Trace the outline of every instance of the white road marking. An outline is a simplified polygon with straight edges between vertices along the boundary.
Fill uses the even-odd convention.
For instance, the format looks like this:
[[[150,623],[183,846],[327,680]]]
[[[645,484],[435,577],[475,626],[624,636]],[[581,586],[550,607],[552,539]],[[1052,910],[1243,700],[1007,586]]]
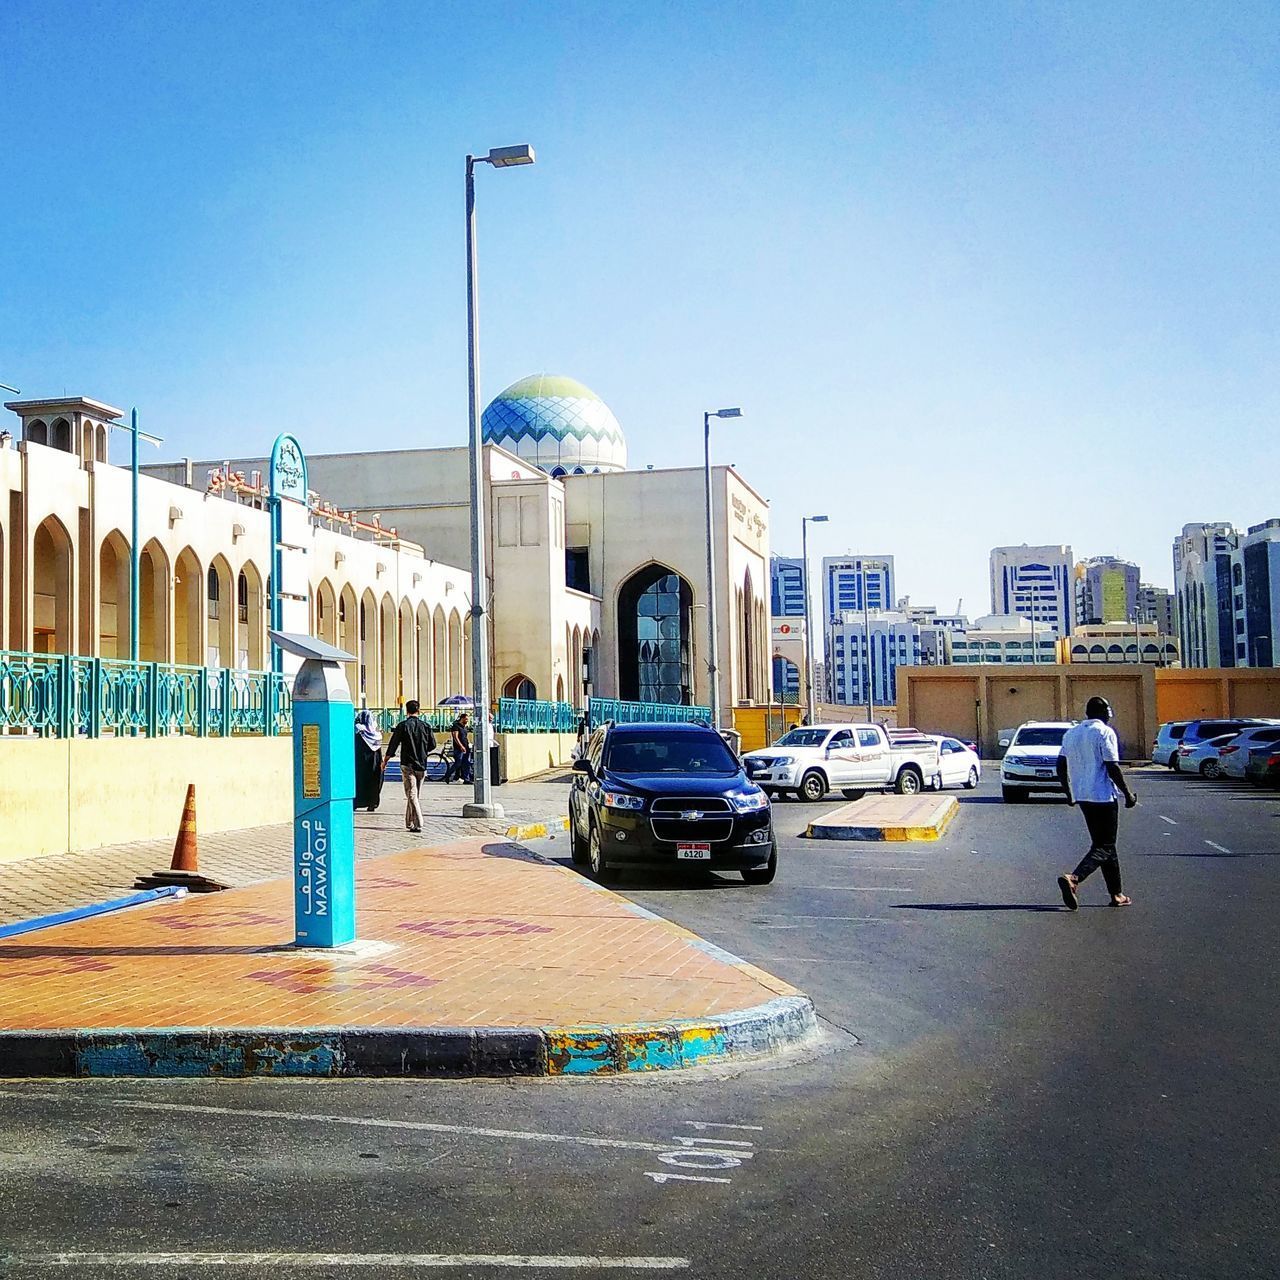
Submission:
[[[779,919],[809,921],[835,921],[854,922],[877,921],[883,922],[886,918],[842,915],[789,915],[777,918]],[[777,928],[786,928],[791,926],[773,924],[765,920],[756,921],[764,927]]]
[[[1231,850],[1210,840],[1207,839],[1203,842],[1220,852],[1226,854],[1232,854]]]
[[[732,1179],[699,1175],[674,1174],[650,1171],[645,1171],[643,1175],[660,1184],[670,1181],[682,1181],[726,1184],[730,1184]]]
[[[266,1264],[276,1267],[392,1267],[425,1268],[464,1267],[567,1269],[676,1270],[690,1266],[688,1258],[651,1256],[448,1254],[358,1254],[263,1252],[150,1252],[144,1253],[68,1252],[0,1254],[0,1267],[91,1267],[144,1266],[157,1267],[260,1266]]]
[[[708,1129],[719,1128],[743,1131],[763,1132],[765,1127],[758,1125],[749,1125],[715,1122],[704,1122],[687,1120],[682,1123],[700,1131]]]
[[[319,1124],[343,1124],[374,1128],[415,1131],[531,1142],[544,1142],[600,1148],[660,1152],[669,1150],[669,1143],[662,1143],[588,1136],[486,1128],[482,1127],[327,1114],[240,1108],[229,1108],[125,1099],[106,1099],[105,1105],[126,1109],[290,1121]],[[0,1097],[35,1098],[67,1102],[68,1092],[32,1092],[0,1089]]]
[[[1179,825],[1176,821],[1169,817],[1162,814],[1158,815],[1162,820],[1171,825]]]
[[[787,886],[792,888],[828,891],[881,892],[912,893],[917,892],[917,889],[901,886],[858,886],[836,885],[821,885],[819,886]]]

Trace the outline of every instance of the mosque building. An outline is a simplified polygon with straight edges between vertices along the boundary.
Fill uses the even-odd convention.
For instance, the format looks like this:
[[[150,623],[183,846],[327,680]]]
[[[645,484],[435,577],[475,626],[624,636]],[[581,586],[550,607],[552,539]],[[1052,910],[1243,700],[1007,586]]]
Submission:
[[[704,472],[701,467],[628,470],[624,432],[605,402],[573,378],[539,375],[516,381],[489,404],[482,419],[493,695],[563,701],[582,708],[588,695],[698,706],[709,704]],[[393,707],[413,696],[428,704],[470,689],[469,450],[455,447],[309,455],[304,581],[297,595],[312,633],[359,654],[348,675],[354,697],[370,706]],[[19,421],[19,440],[0,442],[0,649],[127,657],[130,650],[127,609],[131,507],[129,468],[109,463],[108,436],[121,454],[130,442],[121,410],[75,397],[9,402]],[[140,594],[139,656],[141,660],[255,670],[270,665],[266,600],[272,555],[263,457],[149,464],[139,485]],[[769,700],[768,505],[730,466],[712,469],[712,540],[717,586],[720,704],[725,709]]]

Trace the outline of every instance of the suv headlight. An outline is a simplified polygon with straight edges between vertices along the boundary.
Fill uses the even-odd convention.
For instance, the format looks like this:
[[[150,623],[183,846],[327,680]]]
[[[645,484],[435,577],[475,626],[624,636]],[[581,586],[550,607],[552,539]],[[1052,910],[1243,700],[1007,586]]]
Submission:
[[[758,811],[768,807],[769,800],[762,790],[752,791],[729,796],[730,803],[737,812],[744,813]]]
[[[603,791],[603,798],[605,806],[612,809],[636,811],[643,811],[645,804],[644,798],[640,796],[621,792]]]
[[[776,765],[789,766],[795,764],[795,758],[788,755],[775,756],[773,762]]]

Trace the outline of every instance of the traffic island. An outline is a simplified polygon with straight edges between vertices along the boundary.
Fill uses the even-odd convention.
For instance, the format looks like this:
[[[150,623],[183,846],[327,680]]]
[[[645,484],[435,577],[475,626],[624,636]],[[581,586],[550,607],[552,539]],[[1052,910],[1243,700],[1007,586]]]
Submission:
[[[817,1030],[812,1001],[786,983],[574,873],[507,841],[473,839],[368,860],[357,867],[357,941],[336,950],[300,949],[293,945],[293,883],[280,879],[204,897],[186,897],[40,930],[0,943],[0,1076],[499,1076],[602,1075],[675,1069],[776,1053],[807,1041]]]
[[[809,824],[805,833],[811,839],[861,841],[930,841],[939,839],[960,809],[955,797],[886,794],[867,796],[843,805]]]

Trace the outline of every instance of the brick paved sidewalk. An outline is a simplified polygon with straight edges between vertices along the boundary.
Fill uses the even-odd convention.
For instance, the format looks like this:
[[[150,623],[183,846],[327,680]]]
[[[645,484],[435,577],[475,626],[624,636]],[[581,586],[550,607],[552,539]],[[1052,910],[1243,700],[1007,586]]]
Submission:
[[[812,1027],[811,1007],[791,987],[604,889],[505,840],[471,839],[364,861],[357,869],[358,946],[348,953],[293,949],[292,884],[281,879],[212,895],[189,896],[75,922],[0,942],[0,1032],[67,1030],[82,1034],[61,1051],[80,1073],[148,1073],[182,1074],[155,1037],[83,1036],[94,1029],[199,1029],[182,1043],[205,1066],[212,1053],[216,1070],[252,1069],[282,1069],[278,1041],[228,1048],[218,1034],[250,1030],[295,1033],[343,1027],[398,1032],[484,1028],[486,1037],[521,1028],[541,1046],[542,1059],[574,1071],[581,1040],[563,1029],[590,1027],[588,1060],[607,1058],[619,1070],[617,1045],[600,1049],[611,1028],[631,1028],[639,1023],[699,1022],[700,1046],[715,1038],[704,1022],[743,1011],[783,1007],[795,1037]],[[776,1047],[778,1032],[758,1016],[751,1051]],[[22,1045],[0,1041],[0,1069],[22,1070]],[[328,1074],[336,1050],[316,1068]]]
[[[545,821],[566,813],[569,774],[558,771],[530,781],[511,783],[495,789],[495,797],[505,806],[506,818],[499,822],[460,818],[459,813],[471,790],[460,785],[429,784],[423,791],[424,830],[420,836],[404,830],[402,788],[388,782],[377,813],[359,812],[355,815],[357,857],[362,859],[477,835],[503,835],[512,824]],[[137,876],[169,865],[174,839],[133,842],[67,854],[57,854],[0,864],[0,926],[126,895]],[[290,875],[292,871],[292,827],[287,823],[199,835],[200,871],[233,887]],[[175,838],[181,813],[174,812]]]

